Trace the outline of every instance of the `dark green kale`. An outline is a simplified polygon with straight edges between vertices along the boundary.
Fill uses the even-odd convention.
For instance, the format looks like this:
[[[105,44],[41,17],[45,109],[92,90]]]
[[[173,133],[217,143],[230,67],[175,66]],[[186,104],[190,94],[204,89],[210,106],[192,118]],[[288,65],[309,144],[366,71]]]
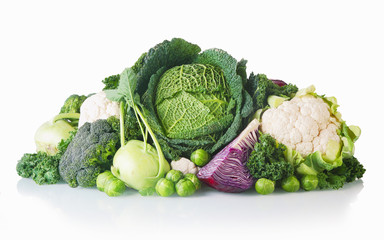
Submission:
[[[353,157],[343,159],[343,163],[341,166],[330,171],[325,171],[318,174],[319,183],[318,185],[320,189],[338,189],[342,187],[346,183],[352,182],[358,179],[362,178],[366,170],[362,164],[356,158],[352,156]]]
[[[266,75],[260,74],[254,75],[252,72],[247,83],[247,88],[249,92],[252,92],[252,97],[254,105],[256,110],[265,108],[268,105],[267,100],[270,95],[293,97],[298,90],[297,86],[292,84],[288,84],[281,86],[277,85],[272,81],[268,79]]]
[[[286,148],[284,144],[278,144],[276,140],[267,134],[262,134],[259,139],[259,142],[256,143],[254,149],[251,154],[246,165],[249,170],[251,175],[256,179],[265,178],[275,181],[281,180],[288,177],[293,175],[294,171],[294,167],[289,163],[284,160],[284,152]]]
[[[120,145],[119,140],[119,134],[113,127],[109,120],[100,119],[92,123],[86,123],[81,127],[78,130],[72,141],[69,144],[67,149],[61,158],[59,165],[60,176],[72,187],[82,186],[83,187],[90,187],[95,186],[97,176],[101,173],[110,168],[115,154]]]
[[[118,73],[117,75],[113,75],[108,77],[101,81],[105,84],[105,88],[104,86],[103,90],[113,89],[116,89],[118,87],[120,76]]]
[[[44,152],[30,153],[25,153],[22,157],[18,162],[16,166],[16,170],[19,176],[26,178],[32,178],[36,183],[40,185],[45,184],[54,184],[61,180],[58,167],[62,155],[63,155],[74,136],[76,131],[71,132],[70,138],[61,141],[58,145],[58,153],[52,156]]]

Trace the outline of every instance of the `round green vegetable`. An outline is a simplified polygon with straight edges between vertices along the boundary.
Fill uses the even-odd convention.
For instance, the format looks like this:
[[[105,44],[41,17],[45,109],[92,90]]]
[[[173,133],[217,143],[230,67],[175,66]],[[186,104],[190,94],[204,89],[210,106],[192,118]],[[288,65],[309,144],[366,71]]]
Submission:
[[[166,174],[165,178],[175,183],[177,183],[179,180],[183,178],[183,173],[181,171],[172,169],[173,170],[171,170]]]
[[[194,184],[189,179],[185,178],[182,179],[176,183],[176,191],[179,196],[184,197],[188,196],[193,195],[196,190],[196,188]]]
[[[189,180],[193,183],[197,191],[201,186],[201,182],[200,181],[195,174],[190,173],[186,173],[188,174],[185,174],[184,178],[185,178]]]
[[[260,194],[265,195],[272,193],[275,189],[275,182],[271,180],[265,178],[261,178],[256,182],[255,187],[256,191]]]
[[[122,194],[125,191],[126,187],[124,183],[124,182],[117,178],[109,171],[102,172],[104,173],[99,174],[96,180],[96,184],[98,189],[101,191],[105,192],[108,196],[118,196]]]
[[[301,178],[301,186],[304,190],[309,191],[316,189],[318,185],[318,179],[316,175],[306,175]]]
[[[202,149],[196,149],[191,155],[191,161],[196,165],[200,167],[204,166],[205,165],[209,162],[210,158],[208,152]]]
[[[174,182],[170,180],[165,178],[161,178],[157,183],[155,187],[156,192],[159,196],[166,197],[170,196],[175,193],[175,186]]]
[[[282,189],[288,192],[294,192],[298,191],[300,187],[300,183],[298,179],[294,176],[290,176],[290,177],[283,179],[281,183],[281,187],[284,188]]]
[[[37,130],[34,137],[36,146],[36,151],[39,152],[39,151],[47,153],[49,155],[55,155],[58,151],[57,147],[61,140],[66,140],[70,136],[70,132],[74,131],[76,129],[69,122],[64,119],[79,119],[79,113],[64,113],[56,116],[51,120],[41,125]]]

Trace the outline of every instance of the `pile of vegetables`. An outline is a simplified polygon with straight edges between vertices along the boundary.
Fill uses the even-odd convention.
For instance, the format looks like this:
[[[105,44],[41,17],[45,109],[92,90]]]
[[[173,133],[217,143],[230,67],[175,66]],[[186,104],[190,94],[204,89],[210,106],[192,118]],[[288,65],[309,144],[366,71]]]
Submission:
[[[242,192],[254,187],[259,194],[271,194],[277,187],[291,193],[300,190],[309,191],[317,189],[339,189],[346,183],[352,182],[363,177],[365,169],[354,155],[355,143],[361,133],[360,127],[346,124],[339,111],[336,98],[317,94],[314,86],[298,90],[296,85],[270,79],[265,74],[247,74],[246,60],[237,60],[221,49],[210,49],[203,51],[196,45],[179,38],[161,42],[141,55],[134,65],[125,69],[119,74],[113,75],[101,81],[106,86],[98,93],[86,95],[71,95],[65,101],[58,114],[39,128],[35,134],[36,152],[24,154],[16,166],[17,173],[23,178],[31,178],[38,184],[54,184],[64,180],[70,187],[95,187],[109,196],[119,196],[129,188],[136,190],[143,196],[155,194],[164,197],[175,195],[185,197],[193,195],[204,184],[223,192]]]

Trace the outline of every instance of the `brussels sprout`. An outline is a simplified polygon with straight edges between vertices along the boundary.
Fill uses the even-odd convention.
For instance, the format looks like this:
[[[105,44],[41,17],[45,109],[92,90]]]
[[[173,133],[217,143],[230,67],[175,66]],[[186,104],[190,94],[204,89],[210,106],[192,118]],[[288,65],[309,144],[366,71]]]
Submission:
[[[304,190],[309,191],[316,189],[318,185],[318,179],[316,175],[306,175],[301,178],[301,186]]]
[[[275,188],[275,182],[271,180],[265,178],[261,178],[256,182],[255,187],[256,191],[260,194],[265,195],[269,194],[273,192]]]
[[[155,187],[156,192],[159,196],[166,197],[170,196],[175,193],[175,186],[174,182],[170,180],[165,178],[161,178],[157,183]]]
[[[175,183],[177,183],[179,180],[183,178],[183,173],[181,171],[172,169],[173,170],[171,170],[166,174],[165,178]]]
[[[300,183],[298,179],[294,176],[290,176],[290,177],[283,179],[281,183],[281,187],[284,188],[282,189],[288,192],[294,192],[298,191],[300,187]]]
[[[100,174],[99,174],[96,180],[96,184],[98,189],[101,191],[105,192],[108,196],[118,196],[122,194],[125,191],[126,187],[124,183],[124,182],[117,178],[109,171],[106,171]]]
[[[185,174],[184,178],[189,179],[194,185],[197,191],[201,186],[201,182],[200,181],[195,174],[189,173],[187,174]]]
[[[196,188],[192,181],[186,178],[184,178],[177,182],[176,187],[176,191],[179,196],[184,197],[192,195],[196,190]]]
[[[209,162],[210,158],[208,152],[202,149],[196,149],[191,155],[191,161],[196,165],[200,167],[204,166],[205,165]]]

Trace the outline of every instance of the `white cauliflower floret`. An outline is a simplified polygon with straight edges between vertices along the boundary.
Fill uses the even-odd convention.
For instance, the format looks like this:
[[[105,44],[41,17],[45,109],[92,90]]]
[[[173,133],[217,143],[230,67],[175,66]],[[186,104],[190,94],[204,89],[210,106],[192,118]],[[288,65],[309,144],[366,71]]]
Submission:
[[[293,98],[292,100],[283,102],[281,105],[276,108],[272,108],[265,111],[262,117],[261,129],[263,133],[268,133],[278,141],[286,145],[299,152],[304,157],[313,152],[318,151],[325,155],[327,145],[330,139],[337,142],[341,141],[337,131],[340,127],[340,124],[337,119],[331,116],[329,105],[321,99],[308,94],[303,96]]]
[[[80,111],[79,126],[78,124],[79,129],[86,121],[91,123],[99,119],[106,119],[112,116],[119,117],[120,108],[118,102],[114,102],[107,99],[105,92],[103,91],[89,97],[85,100],[81,106]]]
[[[200,168],[196,166],[193,162],[186,158],[180,158],[179,160],[175,160],[171,161],[171,165],[172,169],[181,171],[184,174],[190,173],[195,174],[197,174],[200,169]]]

